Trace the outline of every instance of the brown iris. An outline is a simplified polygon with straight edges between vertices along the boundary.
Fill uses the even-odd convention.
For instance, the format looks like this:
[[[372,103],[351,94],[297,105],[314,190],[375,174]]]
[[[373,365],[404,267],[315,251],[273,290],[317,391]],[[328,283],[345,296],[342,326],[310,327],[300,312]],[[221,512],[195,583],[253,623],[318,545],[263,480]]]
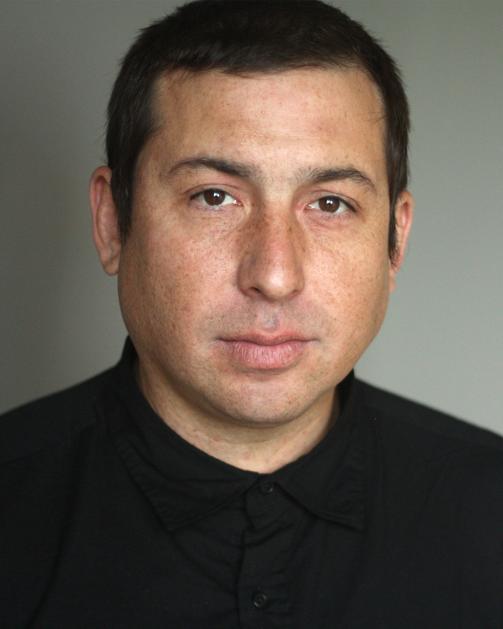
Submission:
[[[322,211],[327,212],[333,213],[340,209],[341,203],[341,199],[335,196],[327,196],[319,199],[319,206]]]
[[[208,189],[203,192],[203,198],[206,204],[212,206],[216,206],[221,205],[224,201],[226,194],[224,191],[216,189]]]

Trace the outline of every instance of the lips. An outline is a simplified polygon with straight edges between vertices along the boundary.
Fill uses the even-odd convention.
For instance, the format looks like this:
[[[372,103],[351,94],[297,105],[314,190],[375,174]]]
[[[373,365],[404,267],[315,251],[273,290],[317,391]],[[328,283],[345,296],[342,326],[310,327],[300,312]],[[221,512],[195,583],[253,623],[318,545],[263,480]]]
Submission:
[[[220,339],[221,347],[228,355],[232,361],[243,367],[256,370],[272,370],[285,369],[297,363],[313,340],[298,334],[286,333],[279,335],[271,336],[255,333]]]

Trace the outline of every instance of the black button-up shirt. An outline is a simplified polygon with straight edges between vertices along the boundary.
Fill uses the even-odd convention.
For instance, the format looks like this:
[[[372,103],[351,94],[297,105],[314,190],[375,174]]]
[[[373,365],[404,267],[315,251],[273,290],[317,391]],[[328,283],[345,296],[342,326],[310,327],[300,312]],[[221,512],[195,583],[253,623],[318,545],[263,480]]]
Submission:
[[[327,436],[309,453],[272,474],[263,475],[234,468],[198,450],[176,435],[153,411],[139,391],[134,378],[134,350],[129,342],[118,367],[84,384],[18,410],[0,420],[0,627],[4,629],[30,627],[49,629],[67,628],[286,629],[362,628],[373,629],[503,629],[503,444],[498,437],[365,385],[350,376],[339,386],[343,409]]]

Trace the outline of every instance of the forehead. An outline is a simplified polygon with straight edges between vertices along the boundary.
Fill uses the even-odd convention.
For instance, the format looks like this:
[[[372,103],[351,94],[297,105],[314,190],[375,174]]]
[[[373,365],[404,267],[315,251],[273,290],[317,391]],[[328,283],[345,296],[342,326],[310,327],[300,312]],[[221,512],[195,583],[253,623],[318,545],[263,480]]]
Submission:
[[[162,150],[168,152],[176,159],[188,153],[232,151],[232,157],[249,160],[253,155],[272,165],[280,160],[286,163],[305,161],[365,161],[367,170],[382,170],[384,166],[384,133],[385,127],[383,107],[378,89],[365,72],[357,68],[335,69],[307,68],[264,74],[233,75],[218,71],[195,73],[178,71],[161,77],[155,85],[152,104],[156,129],[154,139]]]

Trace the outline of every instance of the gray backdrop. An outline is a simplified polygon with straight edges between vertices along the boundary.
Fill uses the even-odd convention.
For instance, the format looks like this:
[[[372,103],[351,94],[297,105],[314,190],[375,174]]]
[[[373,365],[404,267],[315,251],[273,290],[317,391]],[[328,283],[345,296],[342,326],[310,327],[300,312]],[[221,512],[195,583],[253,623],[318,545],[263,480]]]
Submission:
[[[502,373],[503,171],[503,2],[497,0],[343,0],[339,5],[378,36],[401,64],[412,106],[413,128],[411,154],[412,188],[417,200],[416,222],[409,252],[384,328],[358,367],[359,375],[379,385],[503,433]],[[125,335],[116,300],[115,281],[103,275],[92,246],[87,196],[88,174],[103,158],[104,109],[119,61],[138,29],[168,11],[176,2],[123,0],[119,2],[71,1],[18,2],[0,2],[0,108],[0,192],[1,196],[0,265],[1,298],[0,411],[75,382],[116,362]]]

